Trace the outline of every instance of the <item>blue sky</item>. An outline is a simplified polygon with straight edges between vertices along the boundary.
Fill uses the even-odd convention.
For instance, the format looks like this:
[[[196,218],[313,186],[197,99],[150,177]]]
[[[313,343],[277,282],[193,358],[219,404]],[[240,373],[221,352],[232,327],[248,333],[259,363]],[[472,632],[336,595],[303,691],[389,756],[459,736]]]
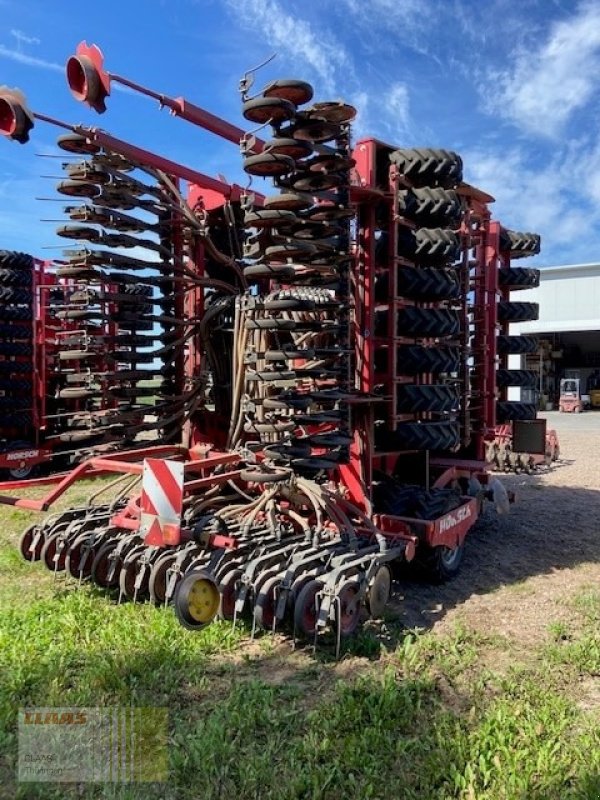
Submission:
[[[275,51],[279,56],[257,77],[257,86],[274,77],[300,77],[314,83],[316,99],[344,99],[360,109],[355,136],[374,135],[399,146],[435,146],[458,150],[465,162],[465,179],[496,196],[495,214],[507,227],[541,233],[543,250],[537,265],[595,262],[600,258],[600,2],[567,0],[301,0],[107,0],[95,4],[62,0],[0,0],[0,84],[23,89],[33,109],[73,122],[100,125],[112,133],[208,173],[240,178],[237,147],[158,111],[150,100],[115,91],[102,118],[75,102],[66,88],[62,66],[81,39],[102,47],[108,69],[171,95],[182,96],[241,126],[237,82],[244,71]],[[28,146],[0,141],[0,246],[43,254],[42,246],[58,244],[51,224],[39,220],[60,217],[60,203],[40,203],[34,197],[53,197],[53,181],[38,176],[60,176],[60,160],[35,156],[59,152],[52,147],[58,130],[39,123]]]

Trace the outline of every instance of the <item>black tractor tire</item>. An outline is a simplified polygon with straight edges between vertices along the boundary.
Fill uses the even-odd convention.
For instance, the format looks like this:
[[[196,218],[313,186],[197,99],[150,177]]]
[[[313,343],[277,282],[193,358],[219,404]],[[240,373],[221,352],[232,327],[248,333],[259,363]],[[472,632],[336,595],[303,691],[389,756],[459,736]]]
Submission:
[[[32,380],[20,378],[14,378],[8,379],[4,378],[0,378],[0,391],[7,392],[14,394],[27,395],[31,393],[33,388],[33,384]]]
[[[409,190],[401,190],[398,194],[399,200],[397,213],[421,225],[428,227],[445,227],[457,225],[462,215],[462,203],[456,192],[439,187],[428,187]]]
[[[539,319],[539,304],[530,302],[505,301],[501,300],[498,304],[498,320],[501,322],[520,322],[533,321]]]
[[[537,353],[539,348],[539,341],[538,337],[531,335],[520,335],[522,336],[500,334],[497,338],[497,352],[500,354],[519,354],[521,355]]]
[[[0,286],[5,287],[30,287],[32,283],[32,273],[31,271],[8,268],[0,268]]]
[[[32,344],[25,342],[16,342],[0,342],[0,355],[5,356],[27,357],[32,355],[33,351]]]
[[[414,231],[407,229],[401,231],[398,238],[398,251],[399,255],[423,265],[437,265],[455,262],[460,257],[461,251],[459,238],[452,230],[439,228],[420,228]]]
[[[444,309],[425,309],[414,307],[406,307],[397,312],[397,331],[399,336],[416,337],[435,337],[456,335],[460,329],[460,318],[457,312]]]
[[[5,307],[0,310],[0,316],[4,322],[11,321],[30,321],[34,315],[31,306],[23,307]]]
[[[400,345],[397,351],[397,361],[398,375],[413,375],[427,373],[439,374],[444,373],[454,373],[458,371],[460,360],[458,347],[428,347],[420,345]]]
[[[534,420],[536,417],[536,408],[535,404],[526,403],[515,401],[498,401],[496,407],[496,412],[497,422],[500,424],[513,420]]]
[[[4,396],[0,397],[0,410],[19,411],[25,410],[31,408],[32,404],[32,400],[31,396],[16,396]]]
[[[500,237],[500,249],[504,251],[509,251],[511,259],[532,256],[540,253],[541,239],[538,234],[526,232],[519,232],[506,229],[502,229]]]
[[[16,251],[0,250],[0,268],[4,269],[19,270],[32,270],[34,266],[34,260],[32,256],[28,254]]]
[[[419,450],[452,451],[456,450],[460,444],[460,430],[458,422],[442,421],[417,423],[413,422],[398,423],[395,431],[387,431],[382,436],[382,444],[386,451],[393,450]]]
[[[539,378],[537,372],[526,370],[498,369],[496,372],[496,383],[498,387],[517,386],[527,388],[535,388],[538,384]]]
[[[538,287],[540,282],[540,269],[516,267],[511,267],[498,270],[499,287],[514,290]]]
[[[33,372],[33,365],[31,361],[25,362],[17,362],[9,360],[4,361],[0,360],[0,375],[9,375],[13,374],[18,375],[28,374]]]
[[[454,299],[460,296],[460,285],[454,270],[446,270],[430,268],[402,267],[398,271],[397,288],[399,296],[405,297],[425,302],[433,302],[446,299]]]
[[[457,388],[443,384],[435,385],[417,385],[406,384],[398,386],[397,397],[397,413],[420,413],[424,412],[445,413],[458,409],[460,400]]]
[[[416,149],[398,149],[390,154],[390,160],[397,168],[415,187],[438,186],[444,188],[453,188],[462,181],[462,173],[463,167],[462,160],[458,154],[452,151],[426,148]]]
[[[138,296],[151,297],[153,294],[153,287],[148,285],[137,283],[124,283],[116,285],[117,294],[124,294]]]
[[[33,297],[32,293],[29,289],[6,287],[0,285],[0,303],[31,304]],[[3,314],[0,311],[0,316]]]
[[[9,340],[31,340],[33,336],[32,325],[22,325],[0,324],[0,339]]]

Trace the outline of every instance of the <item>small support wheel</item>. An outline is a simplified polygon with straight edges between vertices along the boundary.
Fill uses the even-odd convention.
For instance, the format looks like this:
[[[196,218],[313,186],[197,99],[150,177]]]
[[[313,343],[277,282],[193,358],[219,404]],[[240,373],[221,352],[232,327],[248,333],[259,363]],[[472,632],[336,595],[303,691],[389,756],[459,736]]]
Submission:
[[[157,605],[161,605],[165,602],[167,587],[167,574],[169,569],[176,560],[176,555],[173,553],[165,553],[156,560],[152,566],[149,578],[148,589],[151,602]]]
[[[65,567],[66,548],[63,549],[55,562],[55,558],[60,540],[61,533],[55,533],[46,538],[46,540],[41,551],[41,559],[45,564],[48,570],[53,572],[64,571]]]
[[[280,577],[274,576],[266,581],[260,589],[254,607],[254,618],[258,626],[267,631],[272,631],[276,619],[277,595],[276,589],[281,581]]]
[[[118,541],[116,539],[102,546],[96,554],[91,567],[91,577],[93,582],[100,587],[106,589],[117,586],[119,573],[116,569],[110,581],[109,580],[109,574],[111,565],[110,554],[118,547]]]
[[[237,584],[242,575],[242,571],[238,569],[233,569],[224,575],[219,585],[220,601],[218,615],[220,619],[231,621],[234,619],[236,598]]]
[[[367,597],[367,608],[372,618],[377,619],[382,617],[391,593],[391,572],[388,566],[382,565],[377,571],[368,590]]]
[[[360,621],[360,609],[361,603],[359,597],[360,586],[356,580],[350,580],[343,585],[336,595],[339,602],[339,607],[336,603],[335,610],[336,622],[339,626],[340,636],[347,637],[355,633]]]
[[[294,626],[297,633],[303,637],[309,639],[314,636],[318,617],[318,606],[317,597],[323,587],[322,581],[318,580],[312,580],[304,585],[297,597],[294,607]]]
[[[430,549],[426,556],[422,560],[422,565],[428,578],[434,583],[439,584],[454,578],[459,572],[464,553],[464,542],[454,548],[450,548],[442,545]]]
[[[219,611],[220,598],[219,591],[213,577],[204,570],[197,570],[187,573],[177,587],[174,599],[174,609],[179,622],[184,627],[190,630],[200,630],[212,622]]]
[[[19,551],[24,559],[31,562],[40,560],[42,550],[44,543],[44,536],[40,535],[34,547],[34,540],[39,530],[39,525],[33,524],[26,528],[22,535],[19,542]]]

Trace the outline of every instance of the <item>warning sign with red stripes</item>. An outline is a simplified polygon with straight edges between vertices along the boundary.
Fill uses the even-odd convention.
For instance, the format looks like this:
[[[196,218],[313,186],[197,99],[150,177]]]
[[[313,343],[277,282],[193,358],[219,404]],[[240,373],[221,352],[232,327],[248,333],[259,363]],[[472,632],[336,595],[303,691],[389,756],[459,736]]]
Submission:
[[[146,544],[159,546],[179,544],[181,520],[183,502],[184,466],[182,462],[159,459],[145,459],[143,466],[143,481],[142,485],[140,530]]]

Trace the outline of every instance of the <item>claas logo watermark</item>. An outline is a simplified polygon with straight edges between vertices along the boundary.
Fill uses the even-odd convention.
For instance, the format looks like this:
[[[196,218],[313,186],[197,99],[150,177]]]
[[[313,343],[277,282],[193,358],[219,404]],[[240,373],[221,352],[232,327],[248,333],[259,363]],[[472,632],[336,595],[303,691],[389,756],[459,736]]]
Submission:
[[[88,715],[84,712],[60,712],[54,711],[50,712],[30,711],[25,711],[23,718],[23,725],[83,725],[87,723],[88,719]]]
[[[121,783],[147,782],[164,783],[168,778],[168,713],[166,708],[111,707],[107,708],[38,708],[20,709],[18,727],[18,778],[19,782],[78,783],[100,782]]]

